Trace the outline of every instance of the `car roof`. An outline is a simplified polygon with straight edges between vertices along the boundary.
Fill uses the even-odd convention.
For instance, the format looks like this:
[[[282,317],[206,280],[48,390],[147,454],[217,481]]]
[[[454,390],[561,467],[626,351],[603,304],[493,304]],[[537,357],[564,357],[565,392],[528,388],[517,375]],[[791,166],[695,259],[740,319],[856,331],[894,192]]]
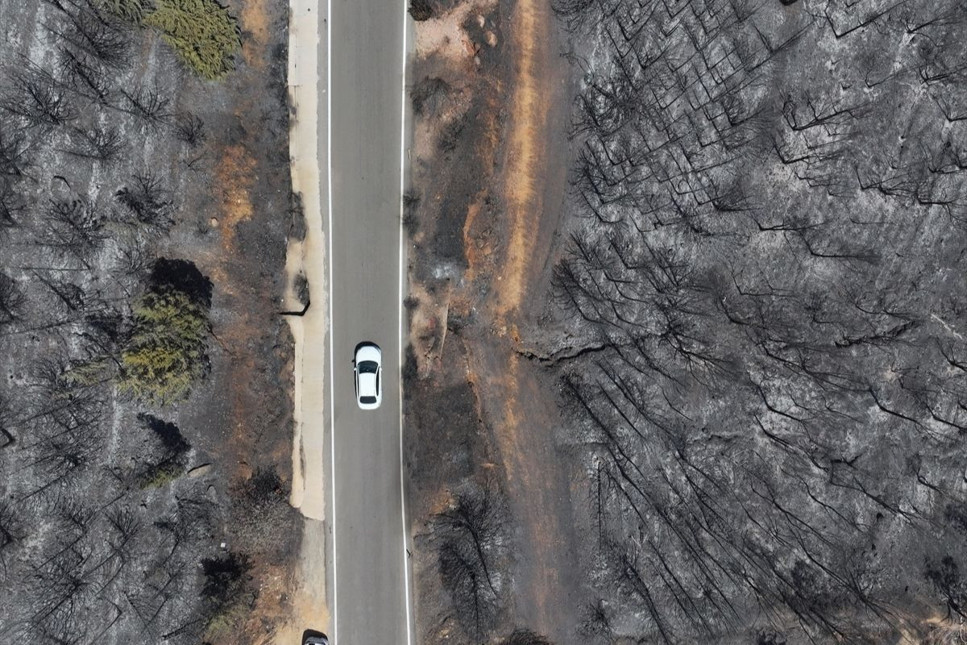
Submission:
[[[370,395],[375,396],[377,393],[377,380],[375,372],[363,372],[358,375],[359,385],[359,396],[366,396]]]

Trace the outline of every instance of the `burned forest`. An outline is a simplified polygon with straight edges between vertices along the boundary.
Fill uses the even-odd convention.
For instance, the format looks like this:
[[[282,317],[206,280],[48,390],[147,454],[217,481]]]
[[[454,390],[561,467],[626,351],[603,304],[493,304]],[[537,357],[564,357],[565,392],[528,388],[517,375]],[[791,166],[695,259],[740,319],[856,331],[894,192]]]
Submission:
[[[875,0],[558,0],[553,6],[572,43],[567,55],[580,84],[574,103],[566,232],[548,296],[558,329],[545,343],[544,364],[556,377],[567,424],[559,439],[577,459],[584,487],[573,503],[587,518],[583,565],[593,590],[583,621],[584,637],[600,643],[816,643],[961,642],[967,631],[967,342],[965,277],[967,241],[967,39],[967,7],[956,0]]]
[[[289,196],[249,179],[257,169],[268,183],[287,185],[284,73],[265,87],[252,84],[252,75],[239,50],[241,31],[234,15],[216,3],[126,0],[33,0],[0,4],[0,433],[0,643],[221,643],[260,611],[262,578],[268,568],[282,565],[296,519],[285,501],[285,450],[287,399],[283,390],[269,386],[282,370],[285,336],[274,315],[273,294],[282,288],[263,279],[283,263],[285,224],[258,216],[262,212],[287,212]],[[222,50],[195,43],[202,56],[216,57],[221,75],[240,67],[225,79],[177,56],[194,35],[150,28],[150,22],[179,18],[193,10],[196,25],[221,20]],[[232,203],[253,202],[252,230],[217,226],[226,216],[220,195],[236,182],[249,182]],[[237,312],[241,299],[265,331],[243,338]],[[232,175],[222,169],[226,145],[235,157],[248,155],[247,167]],[[235,452],[258,443],[265,456],[243,462]],[[239,377],[258,354],[266,372]],[[285,71],[284,45],[265,67]],[[244,250],[245,261],[225,262],[235,249]],[[250,118],[259,122],[259,139],[252,139]],[[257,394],[260,413],[245,405]],[[271,529],[257,523],[256,517],[271,518]],[[213,397],[212,391],[228,390],[231,397]],[[247,522],[244,532],[231,530],[240,521]],[[240,349],[225,352],[224,341]]]

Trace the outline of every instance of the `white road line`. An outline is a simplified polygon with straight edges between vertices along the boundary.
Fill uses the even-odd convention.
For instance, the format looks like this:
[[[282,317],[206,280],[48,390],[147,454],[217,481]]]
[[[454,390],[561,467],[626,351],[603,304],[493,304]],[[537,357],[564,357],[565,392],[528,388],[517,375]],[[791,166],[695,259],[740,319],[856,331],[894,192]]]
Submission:
[[[329,353],[330,371],[329,390],[330,394],[329,411],[330,416],[331,486],[332,503],[331,508],[333,586],[332,595],[332,627],[330,635],[332,642],[338,643],[337,637],[338,613],[337,555],[336,544],[337,535],[336,526],[336,491],[335,458],[334,371],[333,294],[333,261],[332,242],[333,238],[332,199],[332,156],[331,152],[332,120],[332,1],[327,0],[326,22],[327,60],[326,100],[327,124],[326,136],[327,140],[327,216],[328,226],[327,249],[329,269],[328,283],[329,297]]]
[[[403,387],[402,372],[404,357],[404,342],[405,338],[403,297],[404,299],[406,273],[405,258],[405,232],[403,227],[405,178],[406,118],[406,79],[407,57],[407,0],[402,0],[402,28],[403,32],[402,45],[401,113],[400,160],[400,175],[399,270],[399,296],[398,301],[399,335],[398,379],[399,387],[400,480],[401,507],[403,547],[404,591],[406,614],[407,645],[412,645],[410,585],[409,578],[409,562],[407,544],[407,531],[405,489],[405,474],[403,430],[404,426],[403,407]]]

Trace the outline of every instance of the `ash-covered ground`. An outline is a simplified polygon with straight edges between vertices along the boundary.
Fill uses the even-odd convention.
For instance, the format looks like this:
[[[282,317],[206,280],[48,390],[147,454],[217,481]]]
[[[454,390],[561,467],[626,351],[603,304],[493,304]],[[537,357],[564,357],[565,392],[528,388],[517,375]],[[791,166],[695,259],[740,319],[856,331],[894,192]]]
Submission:
[[[229,12],[238,19],[242,42],[234,71],[221,81],[203,81],[190,74],[156,32],[112,16],[95,0],[35,0],[0,3],[0,420],[0,635],[2,643],[134,643],[263,642],[284,609],[299,519],[286,504],[289,470],[290,405],[284,384],[290,340],[277,314],[286,236],[291,224],[287,146],[288,110],[285,99],[286,6],[262,2],[229,2]],[[191,366],[199,376],[184,401],[146,401],[121,387],[120,358],[135,331],[133,311],[142,295],[161,284],[175,286],[206,312],[210,332]]]
[[[562,84],[571,119],[548,119],[542,145],[540,178],[551,186],[557,164],[567,167],[567,187],[558,203],[546,195],[527,222],[535,243],[522,306],[503,310],[515,225],[506,174],[515,122],[527,121],[513,103],[528,51],[513,40],[529,2],[478,4],[461,21],[467,43],[465,64],[442,67],[440,53],[425,56],[413,89],[418,138],[412,207],[413,359],[410,366],[413,436],[435,443],[411,446],[419,534],[424,633],[429,642],[541,642],[536,634],[511,636],[514,626],[533,628],[557,642],[652,643],[960,642],[965,618],[967,369],[964,278],[965,224],[967,13],[959,2],[679,0],[575,0],[552,5],[565,35],[547,58],[536,57],[534,76]],[[473,517],[486,531],[482,549],[474,550],[469,521],[453,523],[454,514]],[[559,54],[571,65],[560,78],[549,61]],[[431,21],[451,10],[430,4]],[[546,226],[558,227],[544,246]]]
[[[886,642],[955,641],[963,636],[965,529],[965,434],[967,427],[964,261],[967,97],[963,87],[966,11],[956,2],[575,2],[556,5],[572,33],[574,69],[583,75],[576,110],[567,245],[554,269],[551,316],[570,320],[546,346],[556,352],[561,402],[572,418],[560,435],[580,453],[590,516],[584,561],[594,590],[585,632],[602,642]]]

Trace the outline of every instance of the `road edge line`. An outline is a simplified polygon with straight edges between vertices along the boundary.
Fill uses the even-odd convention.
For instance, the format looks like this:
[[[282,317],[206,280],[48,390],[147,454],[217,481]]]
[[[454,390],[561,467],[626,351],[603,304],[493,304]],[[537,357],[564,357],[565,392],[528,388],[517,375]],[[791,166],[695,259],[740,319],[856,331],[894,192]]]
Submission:
[[[403,226],[406,165],[406,88],[408,53],[407,36],[408,23],[407,0],[402,0],[402,55],[400,137],[400,206],[399,229],[399,267],[398,332],[399,336],[398,355],[400,467],[400,478],[401,512],[403,546],[404,591],[406,618],[407,645],[413,645],[409,569],[409,551],[407,547],[408,526],[406,515],[405,460],[404,456],[403,365],[405,350],[404,304],[405,286],[407,277],[405,259],[405,231]]]
[[[327,179],[327,220],[328,224],[327,249],[329,272],[328,280],[329,330],[329,367],[330,469],[332,545],[332,576],[333,574],[331,640],[337,643],[338,623],[338,608],[336,502],[335,450],[334,369],[335,357],[334,353],[333,306],[333,254],[332,250],[333,230],[332,205],[332,76],[332,0],[327,0],[325,31],[327,48],[326,53],[326,114],[327,128],[326,132],[327,146],[326,171]]]

